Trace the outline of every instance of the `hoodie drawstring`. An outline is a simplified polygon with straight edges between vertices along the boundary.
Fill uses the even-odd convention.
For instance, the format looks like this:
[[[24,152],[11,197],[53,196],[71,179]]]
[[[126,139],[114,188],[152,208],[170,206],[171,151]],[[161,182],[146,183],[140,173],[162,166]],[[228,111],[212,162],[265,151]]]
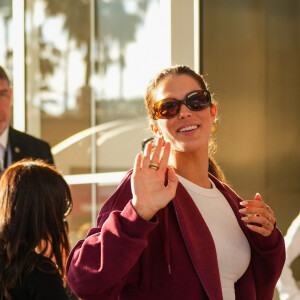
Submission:
[[[171,274],[171,270],[170,253],[170,248],[169,237],[168,220],[168,213],[169,213],[168,209],[169,209],[167,205],[164,210],[164,232],[165,236],[164,241],[164,247],[166,259],[167,260],[168,270],[169,274]]]

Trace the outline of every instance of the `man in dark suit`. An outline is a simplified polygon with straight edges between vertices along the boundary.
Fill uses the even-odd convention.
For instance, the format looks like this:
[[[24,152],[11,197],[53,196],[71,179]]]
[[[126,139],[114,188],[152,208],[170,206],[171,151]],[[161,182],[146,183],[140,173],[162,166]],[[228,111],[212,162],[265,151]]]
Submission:
[[[11,117],[12,95],[12,90],[10,86],[10,81],[4,69],[0,65],[0,170],[4,170],[6,168],[12,163],[25,158],[41,159],[51,164],[54,164],[54,162],[50,147],[48,143],[22,132],[15,130],[9,125]]]

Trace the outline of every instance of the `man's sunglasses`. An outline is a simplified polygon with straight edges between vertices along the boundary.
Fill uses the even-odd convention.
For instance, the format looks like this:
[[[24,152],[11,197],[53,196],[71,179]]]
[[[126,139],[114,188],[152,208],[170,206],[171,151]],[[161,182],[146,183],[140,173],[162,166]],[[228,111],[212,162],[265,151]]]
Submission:
[[[184,104],[192,111],[200,111],[205,109],[211,105],[211,97],[209,91],[205,90],[199,90],[189,93],[183,100],[179,100],[172,98],[168,98],[155,102],[152,112],[152,117],[154,120],[161,119],[169,119],[175,117],[180,111],[181,105]]]

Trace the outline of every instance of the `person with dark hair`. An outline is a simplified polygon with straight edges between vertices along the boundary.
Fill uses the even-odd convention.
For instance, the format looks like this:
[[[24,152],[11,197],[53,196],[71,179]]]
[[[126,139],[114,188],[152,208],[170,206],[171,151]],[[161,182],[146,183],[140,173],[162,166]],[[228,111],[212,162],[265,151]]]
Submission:
[[[26,158],[41,159],[50,164],[54,164],[54,162],[50,147],[48,143],[42,140],[17,130],[10,126],[12,101],[12,96],[13,94],[9,78],[4,68],[0,66],[0,172],[2,172],[11,164],[22,159]]]
[[[65,269],[66,259],[69,252],[69,242],[67,228],[64,221],[72,208],[72,200],[69,187],[59,172],[53,167],[40,160],[23,160],[13,164],[5,171],[0,180],[0,300],[13,300],[25,299],[27,300],[68,299],[72,294],[65,280]]]
[[[84,299],[193,299],[230,300],[234,299],[247,300],[259,299],[268,300],[272,299],[276,283],[280,275],[285,259],[285,250],[283,237],[277,227],[273,210],[264,202],[258,192],[253,200],[243,200],[223,182],[209,173],[209,148],[216,118],[217,109],[202,77],[186,66],[174,66],[159,73],[148,85],[145,101],[150,119],[150,126],[157,138],[154,151],[151,142],[147,144],[143,154],[137,154],[133,170],[129,171],[115,192],[102,207],[97,220],[97,227],[90,229],[85,239],[78,242],[69,255],[66,268],[69,285],[78,296]]]

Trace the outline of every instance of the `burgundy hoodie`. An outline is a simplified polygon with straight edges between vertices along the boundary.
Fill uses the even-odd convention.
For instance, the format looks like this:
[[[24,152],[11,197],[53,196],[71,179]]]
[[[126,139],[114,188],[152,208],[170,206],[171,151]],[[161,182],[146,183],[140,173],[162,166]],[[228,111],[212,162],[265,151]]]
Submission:
[[[73,291],[82,299],[158,300],[175,299],[182,299],[189,300],[200,299],[223,300],[215,247],[211,234],[204,220],[194,202],[183,186],[179,183],[175,197],[166,208],[159,211],[151,221],[144,220],[136,213],[131,204],[132,197],[130,179],[133,171],[129,171],[115,192],[108,200],[100,211],[97,221],[97,227],[90,229],[85,240],[79,241],[72,250],[67,261],[67,279]],[[271,300],[285,260],[285,250],[283,237],[276,227],[268,238],[249,230],[241,219],[239,202],[243,201],[230,188],[210,175],[216,186],[229,202],[241,228],[247,238],[251,248],[251,260],[248,268],[242,277],[235,284],[236,300]]]

